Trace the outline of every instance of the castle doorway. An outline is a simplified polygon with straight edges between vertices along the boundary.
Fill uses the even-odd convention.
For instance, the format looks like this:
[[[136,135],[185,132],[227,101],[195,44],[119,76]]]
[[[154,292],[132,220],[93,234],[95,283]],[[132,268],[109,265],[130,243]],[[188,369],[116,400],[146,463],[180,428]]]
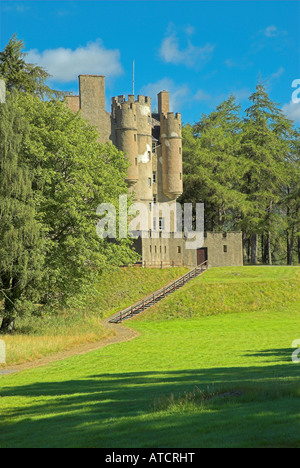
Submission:
[[[201,249],[197,249],[197,265],[200,265],[204,263],[204,262],[208,260],[208,249],[206,248],[199,248]]]

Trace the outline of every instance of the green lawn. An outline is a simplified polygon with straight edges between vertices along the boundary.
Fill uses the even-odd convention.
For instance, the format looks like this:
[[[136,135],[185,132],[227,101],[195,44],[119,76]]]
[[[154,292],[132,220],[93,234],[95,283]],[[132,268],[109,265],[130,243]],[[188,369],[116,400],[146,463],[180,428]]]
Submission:
[[[300,337],[300,307],[299,268],[260,268],[246,267],[242,269],[214,269],[189,284],[139,319],[127,323],[142,334],[131,342],[114,345],[86,355],[74,357],[45,367],[7,376],[0,377],[1,397],[0,447],[155,447],[300,447],[300,366],[291,362],[292,342]],[[215,305],[200,307],[204,297],[208,296],[209,287],[214,295]],[[223,303],[226,307],[225,313],[215,311]],[[241,392],[232,396],[221,396],[226,392]],[[170,311],[170,303],[175,310],[173,319]]]
[[[133,268],[123,268],[101,275],[92,291],[80,302],[67,309],[49,311],[46,315],[40,317],[32,316],[19,317],[16,321],[16,333],[7,335],[0,335],[0,339],[5,340],[7,353],[7,366],[32,361],[50,354],[74,348],[80,344],[97,342],[106,336],[107,330],[103,328],[102,320],[127,307],[188,272],[188,268],[146,269],[131,267]],[[0,369],[5,366],[0,365]]]

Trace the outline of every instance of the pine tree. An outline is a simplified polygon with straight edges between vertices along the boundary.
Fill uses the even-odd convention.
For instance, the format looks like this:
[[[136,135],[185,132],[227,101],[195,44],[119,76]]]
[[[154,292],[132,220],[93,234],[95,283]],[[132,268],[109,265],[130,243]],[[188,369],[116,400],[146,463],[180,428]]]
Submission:
[[[294,258],[300,264],[300,132],[298,128],[293,134],[293,138],[291,146],[290,158],[287,162],[289,174],[289,180],[286,188],[285,189],[282,205],[286,220],[285,227],[286,231],[287,253],[287,264],[291,266],[294,262]]]
[[[237,208],[242,209],[243,198],[239,191],[239,181],[240,171],[236,159],[236,154],[239,146],[240,122],[240,109],[235,100],[234,96],[230,96],[227,100],[220,104],[215,111],[208,115],[203,114],[200,121],[193,126],[187,125],[183,130],[183,155],[184,177],[184,192],[182,198],[183,202],[205,203],[205,229],[212,231],[228,230],[232,229],[236,223]]]
[[[240,189],[247,197],[247,209],[242,218],[241,226],[251,245],[251,264],[258,264],[258,256],[259,239],[262,235],[266,240],[266,252],[265,256],[270,264],[272,263],[271,244],[272,233],[276,230],[280,215],[275,209],[281,199],[283,187],[287,184],[288,177],[286,162],[290,149],[290,137],[292,126],[290,122],[274,102],[270,100],[263,83],[259,82],[254,93],[249,98],[252,104],[246,111],[246,118],[242,129],[240,153],[240,163],[243,167],[243,175]]]
[[[35,218],[31,176],[27,167],[21,164],[19,156],[28,130],[17,104],[16,95],[7,94],[7,104],[0,104],[0,293],[4,306],[1,329],[3,331],[13,330],[15,319],[18,315],[27,312],[36,298],[35,283],[40,280],[43,263],[43,242],[40,231],[40,225]]]
[[[46,70],[39,66],[25,62],[26,55],[24,52],[24,44],[22,40],[18,40],[16,35],[14,35],[1,53],[0,51],[0,78],[4,79],[8,91],[15,90],[37,95],[41,98],[63,97],[66,93],[53,90],[45,84],[46,81],[50,76]]]

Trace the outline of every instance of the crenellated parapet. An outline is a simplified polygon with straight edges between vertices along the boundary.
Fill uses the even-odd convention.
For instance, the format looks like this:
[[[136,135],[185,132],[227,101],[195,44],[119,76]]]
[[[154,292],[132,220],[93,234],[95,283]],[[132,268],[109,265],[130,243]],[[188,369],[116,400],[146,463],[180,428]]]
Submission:
[[[152,179],[152,163],[151,159],[152,153],[152,126],[151,103],[150,97],[139,95],[136,100],[135,95],[129,95],[127,100],[123,94],[112,98],[112,108],[111,112],[112,122],[112,132],[113,140],[118,149],[124,152],[129,159],[130,165],[128,172],[127,181],[129,185],[135,185],[134,189],[138,198],[140,197],[150,202],[153,196],[151,184],[148,183],[149,178]]]
[[[160,134],[162,149],[162,161],[163,183],[163,190],[166,196],[167,196],[171,199],[175,199],[182,194],[183,189],[182,172],[182,131],[181,114],[169,112],[167,114],[163,113],[161,115],[161,136]]]
[[[151,212],[151,204],[157,202],[173,202],[182,192],[182,147],[181,114],[169,112],[169,106],[170,100],[168,91],[161,91],[158,95],[158,112],[154,115],[151,108],[151,97],[142,95],[119,95],[112,98],[110,115],[105,108],[105,77],[98,75],[79,75],[79,96],[68,96],[66,100],[68,107],[74,112],[80,112],[84,118],[97,128],[99,132],[99,141],[104,143],[110,141],[120,150],[124,153],[129,162],[128,173],[126,179],[128,186],[133,188],[136,200],[146,202]]]

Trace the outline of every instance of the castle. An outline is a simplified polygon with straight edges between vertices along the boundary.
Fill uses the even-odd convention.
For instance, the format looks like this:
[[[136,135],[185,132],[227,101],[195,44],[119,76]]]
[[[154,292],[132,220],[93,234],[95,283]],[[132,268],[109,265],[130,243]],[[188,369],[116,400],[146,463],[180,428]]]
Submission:
[[[210,266],[243,266],[242,234],[237,232],[221,233],[205,233],[203,247],[193,249],[187,247],[187,238],[174,235],[177,214],[171,208],[183,191],[182,150],[182,129],[181,114],[169,111],[169,91],[162,91],[158,94],[157,113],[152,112],[150,97],[129,95],[127,99],[123,94],[111,99],[111,113],[106,112],[105,99],[105,77],[97,75],[79,75],[79,96],[66,96],[66,103],[73,112],[81,112],[82,117],[98,129],[100,143],[110,142],[123,152],[130,162],[126,180],[130,191],[134,193],[135,201],[144,204],[147,208],[149,236],[139,237],[135,242],[135,248],[140,255],[141,264],[145,267],[185,266],[194,267],[208,260]],[[167,221],[170,234],[167,238],[163,234]],[[171,213],[169,221],[164,215],[165,211]],[[156,205],[159,209],[155,210]]]

